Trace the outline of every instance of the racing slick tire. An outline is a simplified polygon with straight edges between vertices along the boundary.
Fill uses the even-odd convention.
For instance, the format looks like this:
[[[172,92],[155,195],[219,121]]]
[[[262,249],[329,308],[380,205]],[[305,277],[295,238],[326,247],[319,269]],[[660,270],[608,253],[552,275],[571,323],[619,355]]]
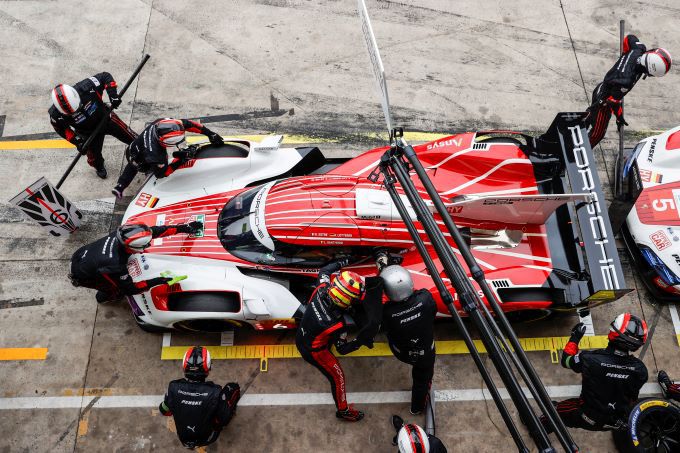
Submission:
[[[640,401],[631,412],[628,422],[628,429],[626,438],[627,444],[621,445],[622,441],[617,442],[617,447],[620,452],[643,453],[667,453],[680,451],[680,408],[668,400],[657,398],[649,398]]]
[[[136,323],[139,328],[144,331],[148,333],[165,333],[173,331],[167,328],[148,324],[140,320],[137,316],[133,314]]]
[[[476,143],[487,143],[506,144],[510,144],[518,146],[522,145],[522,142],[516,138],[504,136],[483,136],[476,139]]]
[[[239,313],[241,310],[241,303],[239,295],[232,292],[186,292],[171,294],[168,305],[171,311],[196,312],[208,312]],[[230,319],[189,319],[175,324],[174,327],[181,330],[191,331],[214,332],[220,332],[231,330],[236,327],[240,328],[250,326],[250,324],[236,320]]]

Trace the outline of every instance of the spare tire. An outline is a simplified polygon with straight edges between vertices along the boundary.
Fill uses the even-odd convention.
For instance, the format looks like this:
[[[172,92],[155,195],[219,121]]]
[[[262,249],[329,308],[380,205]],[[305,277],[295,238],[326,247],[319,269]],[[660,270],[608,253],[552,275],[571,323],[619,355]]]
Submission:
[[[629,445],[623,448],[619,447],[620,451],[664,453],[680,452],[680,408],[668,400],[657,398],[649,398],[641,401],[635,406],[629,417],[628,425]]]

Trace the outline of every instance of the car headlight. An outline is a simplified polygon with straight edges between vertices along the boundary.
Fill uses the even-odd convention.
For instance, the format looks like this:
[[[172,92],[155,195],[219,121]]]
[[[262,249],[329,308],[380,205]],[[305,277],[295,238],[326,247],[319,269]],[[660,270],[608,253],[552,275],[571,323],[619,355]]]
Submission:
[[[658,274],[667,285],[675,285],[680,284],[680,278],[674,274],[656,254],[648,247],[642,245],[638,245],[642,255],[647,262]]]

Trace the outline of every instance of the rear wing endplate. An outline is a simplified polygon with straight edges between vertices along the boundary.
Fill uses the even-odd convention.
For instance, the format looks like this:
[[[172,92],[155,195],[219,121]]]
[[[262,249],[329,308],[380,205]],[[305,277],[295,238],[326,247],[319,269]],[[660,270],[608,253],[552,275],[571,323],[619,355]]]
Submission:
[[[590,201],[581,203],[575,206],[590,275],[591,295],[586,299],[594,304],[599,304],[615,300],[632,290],[627,288],[620,261],[601,183],[597,170],[587,131],[583,120],[584,114],[580,113],[559,113],[546,133],[539,140],[541,146],[540,151],[547,151],[547,147],[557,152],[555,148],[559,142],[563,161],[572,191],[576,193],[587,193],[591,195]]]

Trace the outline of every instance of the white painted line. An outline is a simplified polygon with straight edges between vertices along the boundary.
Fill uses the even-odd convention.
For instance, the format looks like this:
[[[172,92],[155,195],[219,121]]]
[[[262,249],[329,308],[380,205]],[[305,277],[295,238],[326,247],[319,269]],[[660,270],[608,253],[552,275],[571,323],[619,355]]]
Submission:
[[[162,343],[162,347],[167,347],[171,346],[171,333],[169,332],[163,334]]]
[[[580,321],[586,326],[586,330],[585,335],[588,336],[595,336],[594,325],[593,326],[592,316],[589,310],[585,309],[586,310],[578,310],[578,314]],[[587,313],[584,316],[583,313]]]
[[[253,394],[245,394],[239,402],[239,406],[289,406],[330,405],[334,404],[330,392],[320,393]],[[43,409],[73,409],[87,406],[97,397],[91,396],[70,396],[68,397],[24,397],[0,398],[0,410]],[[156,408],[163,399],[164,395],[130,395],[128,396],[100,396],[92,406],[94,408]],[[348,394],[348,401],[359,404],[374,404],[409,403],[411,395],[409,391],[394,391],[392,392],[357,392]],[[437,402],[478,401],[491,400],[491,396],[486,389],[463,389],[459,390],[435,390],[435,398]],[[549,396],[555,398],[567,398],[579,396],[581,385],[567,385],[565,386],[546,386]],[[644,385],[640,393],[641,396],[656,396],[661,395],[661,390],[657,383],[649,383]],[[500,388],[499,392],[504,399],[510,399],[506,389]],[[526,395],[531,398],[530,394],[525,390]]]
[[[673,303],[669,303],[669,308],[675,333],[676,335],[680,335],[680,317],[678,314],[677,305]]]

